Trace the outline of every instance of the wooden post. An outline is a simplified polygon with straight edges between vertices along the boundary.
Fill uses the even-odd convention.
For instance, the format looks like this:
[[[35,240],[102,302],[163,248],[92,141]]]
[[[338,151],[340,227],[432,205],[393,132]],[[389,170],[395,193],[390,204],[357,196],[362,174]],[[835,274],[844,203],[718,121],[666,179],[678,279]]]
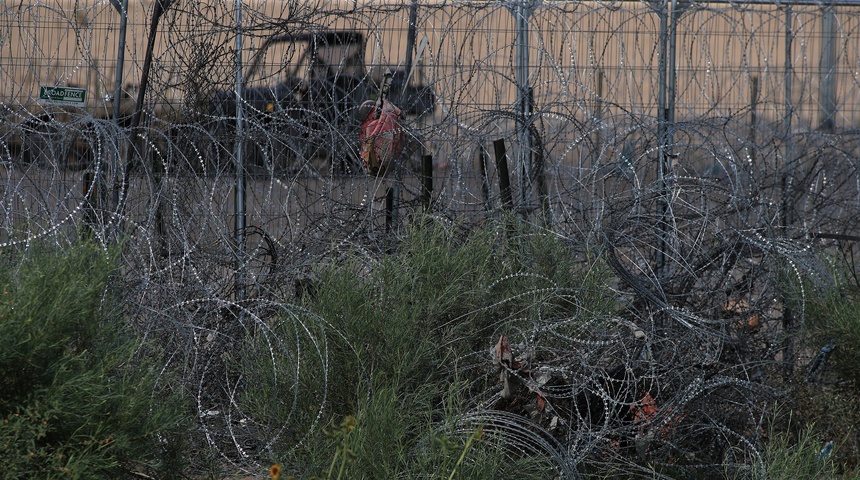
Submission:
[[[494,141],[494,146],[496,165],[499,176],[500,193],[502,201],[502,205],[505,210],[513,210],[513,203],[510,185],[510,179],[506,154],[506,148],[504,139],[498,139]]]
[[[429,210],[432,198],[433,184],[433,162],[432,155],[428,154],[422,156],[422,179],[421,200],[425,210]]]

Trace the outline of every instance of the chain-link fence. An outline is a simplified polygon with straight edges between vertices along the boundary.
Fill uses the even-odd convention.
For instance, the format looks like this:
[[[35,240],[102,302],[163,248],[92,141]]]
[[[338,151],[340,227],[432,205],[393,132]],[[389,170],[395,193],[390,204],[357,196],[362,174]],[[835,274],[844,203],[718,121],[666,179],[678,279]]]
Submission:
[[[425,208],[438,215],[476,223],[507,210],[583,245],[600,245],[620,279],[620,287],[642,301],[655,324],[675,320],[693,333],[675,347],[685,369],[672,378],[678,409],[718,390],[740,391],[752,406],[759,388],[734,370],[694,382],[695,365],[712,365],[723,350],[725,333],[713,323],[733,298],[744,297],[744,310],[772,316],[779,324],[772,336],[797,325],[789,312],[773,312],[779,279],[767,259],[784,259],[799,276],[830,282],[811,246],[830,241],[852,266],[860,200],[860,2],[698,3],[681,0],[658,2],[503,2],[157,1],[153,0],[5,2],[0,16],[0,246],[24,245],[40,237],[68,241],[85,231],[104,242],[125,238],[125,264],[133,279],[130,289],[142,321],[198,325],[205,305],[211,313],[233,304],[256,315],[284,297],[331,247],[379,253],[389,249],[392,234],[408,213]],[[402,110],[407,143],[394,168],[379,177],[363,170],[359,135],[363,102],[378,99],[386,70],[394,75],[387,98]],[[729,416],[728,399],[715,416]]]
[[[125,26],[120,1],[91,5],[69,2],[8,5],[4,13],[3,125],[4,160],[21,172],[23,165],[53,166],[64,172],[89,170],[114,186],[135,169],[195,174],[232,182],[237,161],[256,183],[310,176],[326,184],[352,183],[332,201],[355,206],[357,197],[377,198],[376,180],[359,181],[357,106],[375,93],[384,68],[394,71],[393,101],[406,111],[410,141],[395,180],[406,182],[397,209],[419,195],[410,179],[421,172],[421,156],[433,155],[436,209],[472,213],[501,206],[492,141],[506,139],[515,209],[533,213],[540,205],[550,221],[601,221],[592,199],[595,185],[630,191],[615,180],[623,177],[645,182],[674,175],[713,178],[737,177],[743,169],[756,179],[772,172],[754,172],[768,163],[778,170],[820,148],[816,141],[836,148],[835,156],[850,160],[857,116],[857,45],[852,36],[857,22],[853,5],[748,4],[512,2],[367,5],[292,2],[230,3],[131,2]],[[252,224],[278,223],[275,231],[288,228],[268,199],[251,198],[246,211]],[[57,105],[38,99],[41,87],[83,87],[85,100]],[[246,194],[286,195],[289,189],[254,185]],[[162,203],[163,192],[149,192],[152,206]],[[308,209],[299,207],[292,216],[303,218]],[[764,191],[771,201],[783,194]]]

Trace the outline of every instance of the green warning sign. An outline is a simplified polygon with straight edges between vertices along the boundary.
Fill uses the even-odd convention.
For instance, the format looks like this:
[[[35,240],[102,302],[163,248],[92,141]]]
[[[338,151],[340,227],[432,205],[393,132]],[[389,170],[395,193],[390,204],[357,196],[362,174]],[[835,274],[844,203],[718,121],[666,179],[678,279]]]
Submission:
[[[39,97],[40,101],[52,103],[78,105],[84,105],[86,97],[86,89],[73,87],[45,86],[40,86]]]

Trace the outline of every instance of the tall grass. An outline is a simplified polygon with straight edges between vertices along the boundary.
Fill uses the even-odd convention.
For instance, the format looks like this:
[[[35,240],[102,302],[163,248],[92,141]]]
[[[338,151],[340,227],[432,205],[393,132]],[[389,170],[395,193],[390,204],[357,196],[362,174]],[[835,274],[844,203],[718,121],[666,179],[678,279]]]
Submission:
[[[827,449],[827,442],[823,441],[816,437],[815,430],[812,424],[801,428],[796,432],[792,432],[790,428],[785,430],[772,430],[764,449],[762,462],[758,464],[752,463],[751,477],[772,480],[809,479],[830,479],[839,478],[837,465],[832,454]],[[846,476],[842,478],[858,478],[855,476]]]
[[[838,478],[858,478],[860,463],[860,413],[856,405],[860,367],[860,294],[854,281],[837,262],[830,261],[824,275],[787,275],[782,285],[786,292],[786,305],[794,310],[801,320],[791,336],[799,351],[792,375],[786,379],[773,380],[773,383],[785,392],[782,415],[777,415],[778,426],[769,450],[783,451],[782,456],[774,459],[787,465],[785,471],[790,472],[792,462],[797,463],[795,469],[822,468],[819,464],[808,465],[808,455],[801,456],[797,451],[815,444],[817,448],[831,440],[834,444],[828,468],[839,473]],[[829,281],[821,281],[821,277],[826,277]]]
[[[804,328],[796,335],[804,355],[798,363],[795,378],[784,387],[789,393],[787,400],[794,415],[795,422],[809,429],[819,438],[837,442],[832,457],[836,462],[852,470],[860,468],[860,415],[856,403],[860,381],[860,291],[837,270],[833,276],[838,280],[833,288],[820,288],[808,281],[802,282],[806,296],[803,304]],[[800,302],[795,301],[795,307],[800,309]]]
[[[459,411],[499,377],[488,375],[492,369],[489,352],[501,333],[531,329],[538,318],[566,318],[570,334],[615,308],[610,292],[608,270],[597,260],[574,250],[564,239],[537,228],[513,222],[469,231],[435,217],[421,216],[401,231],[394,252],[374,259],[360,253],[334,254],[315,273],[315,293],[295,315],[283,316],[271,330],[251,338],[241,366],[249,384],[269,386],[246,390],[240,401],[250,415],[291,424],[290,434],[281,435],[270,453],[296,474],[321,474],[338,444],[313,424],[315,414],[323,425],[336,426],[345,415],[355,415],[356,425],[349,439],[354,458],[347,466],[347,478],[389,478],[428,474],[445,479],[456,468],[458,478],[495,478],[516,468],[518,478],[550,478],[554,475],[547,459],[513,455],[488,436],[467,445],[475,428],[465,431],[449,428]],[[277,385],[272,373],[277,370],[285,378],[295,379]],[[270,349],[271,338],[278,338],[285,348]],[[316,352],[299,360],[299,350]]]
[[[93,244],[80,244],[61,250],[40,246],[34,247],[24,256],[9,254],[3,257],[0,270],[0,402],[0,470],[4,478],[125,478],[133,472],[165,478],[175,475],[184,465],[183,439],[190,423],[180,396],[173,393],[158,370],[159,349],[138,339],[124,323],[115,292],[109,286],[115,282],[115,259]]]
[[[809,299],[806,311],[812,339],[816,342],[816,346],[820,347],[831,342],[834,348],[828,359],[829,363],[826,367],[838,371],[841,376],[857,384],[860,380],[860,291],[855,287],[845,287],[816,293]]]
[[[283,465],[283,476],[305,478],[559,478],[558,460],[513,441],[502,420],[490,426],[492,415],[479,415],[500,384],[491,351],[500,335],[524,339],[537,350],[531,358],[538,363],[570,350],[577,337],[599,337],[617,310],[612,274],[598,255],[546,230],[509,219],[473,230],[433,216],[418,216],[398,233],[393,250],[375,256],[363,251],[334,251],[315,269],[310,296],[278,299],[279,314],[260,317],[235,348],[217,352],[231,381],[229,399],[241,423],[242,435],[255,435],[254,462]],[[0,260],[0,464],[4,478],[182,478],[188,461],[201,454],[184,443],[193,419],[183,391],[164,369],[164,351],[140,339],[124,320],[116,257],[93,244],[84,243],[61,249],[35,245],[24,254],[4,252]],[[773,416],[768,433],[744,432],[751,440],[725,461],[726,473],[712,463],[706,471],[729,478],[856,478],[858,414],[855,407],[859,335],[857,293],[847,287],[829,290],[804,286],[802,303],[795,300],[801,288],[786,284],[786,301],[806,319],[793,334],[803,358],[824,341],[835,340],[837,346],[817,381],[804,378],[808,366],[798,361],[794,377],[768,381],[786,393],[781,400],[792,413]],[[620,456],[589,471],[596,476],[636,472],[639,478],[678,478],[683,465],[658,465]],[[821,449],[833,440],[833,451],[822,457]]]

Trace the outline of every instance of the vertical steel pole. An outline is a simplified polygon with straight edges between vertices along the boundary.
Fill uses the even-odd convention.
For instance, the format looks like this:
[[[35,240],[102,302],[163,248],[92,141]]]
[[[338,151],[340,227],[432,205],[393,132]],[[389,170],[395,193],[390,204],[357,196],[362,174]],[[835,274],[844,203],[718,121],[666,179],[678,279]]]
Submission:
[[[658,210],[659,233],[657,254],[656,273],[658,278],[665,278],[669,275],[668,259],[672,244],[670,224],[673,218],[673,208],[671,200],[671,177],[673,152],[672,154],[673,135],[672,126],[674,121],[676,86],[676,66],[677,22],[682,11],[676,0],[665,0],[660,9],[660,44],[658,103],[658,179],[660,191],[660,198]]]
[[[236,298],[240,300],[244,299],[244,279],[240,272],[243,268],[244,261],[246,216],[245,195],[245,180],[243,150],[243,96],[242,31],[242,0],[236,0],[235,7],[236,35],[235,47],[236,75],[236,118],[235,122],[236,132],[234,165],[236,170],[234,195],[235,215],[234,233],[238,251],[237,260],[236,285]]]
[[[121,6],[114,2],[113,4],[120,13],[120,24],[114,89],[113,102],[113,118],[117,133],[113,166],[114,184],[111,208],[118,212],[121,194],[124,194],[119,186],[123,184],[119,179],[121,160],[121,145],[125,141],[119,133],[121,128],[120,120],[122,93],[122,84],[124,65],[124,57],[126,45],[126,36],[128,16],[128,0],[122,0]]]
[[[755,163],[757,149],[756,145],[757,139],[757,106],[759,94],[759,77],[754,75],[751,79],[750,104],[750,126],[748,155],[751,163]]]
[[[783,192],[781,221],[785,229],[793,222],[792,215],[793,203],[791,199],[792,195],[794,168],[792,126],[794,108],[792,102],[793,73],[792,50],[793,35],[792,26],[792,10],[791,5],[786,5],[785,28],[785,122],[785,172],[783,180]]]
[[[793,33],[792,28],[792,10],[791,5],[786,5],[785,29],[785,152],[783,182],[783,187],[780,218],[784,235],[788,236],[788,229],[793,221],[793,192],[794,168],[792,128],[793,113],[792,96],[792,79],[793,75],[792,52]],[[783,331],[786,335],[783,344],[783,353],[784,377],[788,378],[793,372],[794,352],[791,335],[795,328],[794,321],[794,312],[790,306],[784,306],[782,322]]]
[[[604,106],[603,100],[604,94],[603,90],[604,82],[604,72],[602,68],[598,68],[596,72],[596,90],[595,113],[594,111],[596,127],[595,134],[595,146],[594,150],[595,154],[594,164],[599,162],[602,140],[603,114]]]
[[[124,66],[124,56],[126,44],[126,37],[128,14],[128,0],[123,0],[119,12],[121,16],[120,23],[117,58],[116,70],[113,99],[114,103],[113,115],[114,121],[119,129],[119,117],[121,110],[122,81]]]
[[[666,104],[666,122],[667,128],[665,131],[666,139],[665,144],[668,150],[667,167],[672,169],[672,160],[673,128],[675,113],[676,79],[677,23],[682,12],[677,0],[671,0],[671,17],[669,25],[668,47],[667,60],[668,80]]]
[[[822,16],[822,40],[819,69],[820,121],[821,130],[831,131],[835,128],[836,104],[836,77],[835,72],[836,68],[837,46],[836,35],[837,23],[833,4],[826,4],[821,6]]]
[[[667,135],[668,127],[667,123],[668,115],[667,111],[668,79],[667,62],[669,31],[669,0],[664,0],[659,9],[660,21],[660,44],[658,64],[658,130],[657,134],[658,150],[658,179],[661,197],[658,207],[658,229],[659,233],[656,264],[655,270],[658,278],[665,277],[667,250],[667,230],[666,225],[668,209],[667,204],[667,189],[666,176],[668,168]]]
[[[658,135],[658,153],[660,160],[660,165],[662,165],[664,150],[664,146],[663,141],[665,134],[666,127],[665,120],[666,115],[665,111],[667,83],[667,63],[666,59],[668,39],[668,0],[663,0],[660,6],[658,13],[660,16],[660,35],[659,39],[660,45],[658,52],[658,95],[657,99]]]
[[[520,204],[524,215],[530,210],[531,200],[531,139],[529,131],[529,125],[531,121],[531,104],[529,78],[529,19],[532,9],[529,0],[521,0],[516,6],[515,17],[517,30],[516,51],[517,62],[516,67],[516,78],[518,91],[517,99],[521,120],[517,126],[517,136],[519,147],[518,158],[521,175],[520,184]]]
[[[417,4],[418,0],[412,0],[409,12],[409,23],[407,32],[405,65],[404,80],[401,93],[402,97],[400,98],[405,98],[405,94],[407,86],[407,81],[411,78],[411,74],[413,66],[413,52],[415,45],[415,41],[417,24]]]

